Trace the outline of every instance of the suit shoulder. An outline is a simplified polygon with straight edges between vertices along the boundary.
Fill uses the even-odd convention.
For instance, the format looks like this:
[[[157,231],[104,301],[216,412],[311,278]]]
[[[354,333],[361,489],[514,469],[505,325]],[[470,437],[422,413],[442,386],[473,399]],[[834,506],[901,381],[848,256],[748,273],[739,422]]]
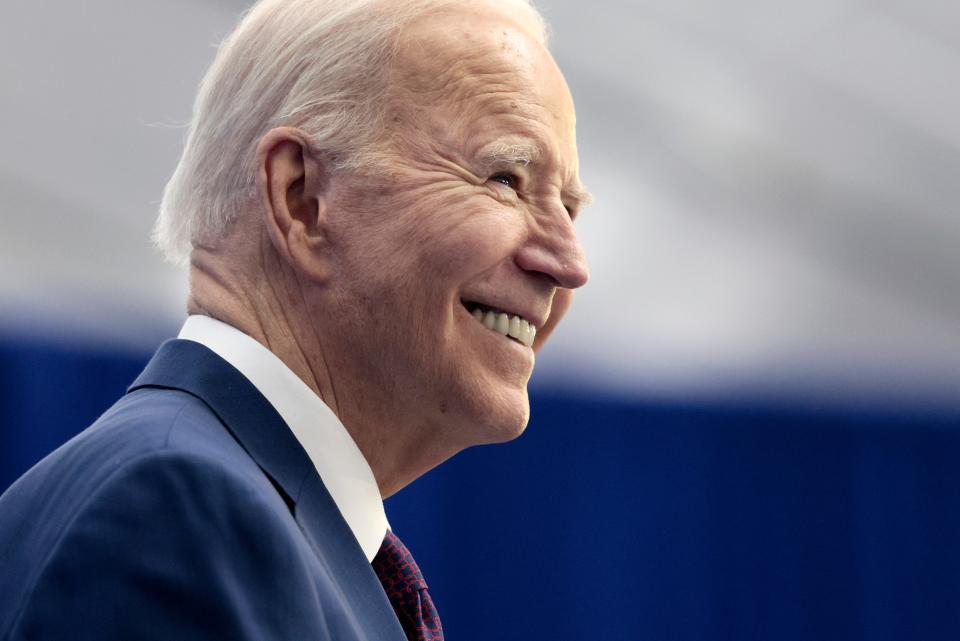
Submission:
[[[271,611],[281,601],[309,620],[316,619],[315,605],[304,599],[311,594],[307,548],[292,516],[271,486],[230,467],[222,458],[211,458],[207,453],[168,448],[134,457],[101,481],[62,529],[52,546],[30,559],[34,572],[19,594],[17,612],[7,612],[7,630],[31,638],[57,638],[66,632],[65,621],[91,638],[115,638],[142,638],[144,620],[165,621],[173,615],[187,617],[176,638],[190,638],[192,633],[212,625],[218,638],[256,638],[257,634],[244,626],[254,619],[258,629],[287,630]],[[242,617],[243,612],[256,613],[255,619]]]
[[[230,487],[254,488],[268,496],[276,493],[263,473],[204,402],[191,395],[181,391],[145,389],[127,395],[112,407],[92,425],[49,455],[11,486],[0,498],[0,545],[42,541],[49,548],[53,540],[93,499],[96,494],[144,483],[172,482],[176,479],[221,478],[222,483],[212,483],[203,495]],[[131,490],[129,500],[138,500]]]
[[[63,543],[83,528],[103,529],[103,545],[128,546],[111,515],[143,523],[176,537],[178,532],[199,531],[224,520],[242,504],[245,512],[280,523],[291,518],[286,505],[266,477],[202,401],[186,393],[169,390],[141,390],[125,396],[90,427],[45,458],[0,496],[0,555],[6,559],[4,572],[0,574],[0,632],[11,622],[13,604],[22,600],[27,589],[38,581],[47,563],[63,550]]]
[[[197,446],[216,444],[218,448],[230,439],[220,420],[207,404],[192,394],[180,390],[153,388],[143,388],[134,391],[123,397],[89,428],[79,435],[80,439],[115,441],[125,451],[135,454],[139,451],[177,448],[194,450]]]
[[[242,467],[249,458],[206,404],[186,392],[160,389],[142,389],[124,396],[92,425],[55,450],[14,483],[0,501],[0,514],[9,507],[4,505],[18,495],[28,495],[34,501],[46,496],[67,499],[75,506],[108,477],[132,461],[178,452],[229,461],[231,467]]]

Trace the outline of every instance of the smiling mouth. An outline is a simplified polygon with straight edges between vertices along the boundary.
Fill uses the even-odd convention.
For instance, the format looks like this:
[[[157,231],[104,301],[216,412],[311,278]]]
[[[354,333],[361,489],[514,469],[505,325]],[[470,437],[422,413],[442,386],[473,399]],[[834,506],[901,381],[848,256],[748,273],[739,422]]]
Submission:
[[[487,329],[502,335],[528,347],[533,345],[536,332],[536,327],[520,316],[470,301],[462,301],[463,305],[472,316]]]

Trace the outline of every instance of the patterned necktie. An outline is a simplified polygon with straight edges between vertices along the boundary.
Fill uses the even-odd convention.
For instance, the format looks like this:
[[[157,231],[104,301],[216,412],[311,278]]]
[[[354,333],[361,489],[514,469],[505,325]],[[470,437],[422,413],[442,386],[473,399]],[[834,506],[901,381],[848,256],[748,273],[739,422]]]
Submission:
[[[388,529],[382,546],[373,560],[372,567],[378,576],[406,634],[408,641],[443,641],[443,633],[438,613],[427,590],[427,585],[417,565],[406,546]]]

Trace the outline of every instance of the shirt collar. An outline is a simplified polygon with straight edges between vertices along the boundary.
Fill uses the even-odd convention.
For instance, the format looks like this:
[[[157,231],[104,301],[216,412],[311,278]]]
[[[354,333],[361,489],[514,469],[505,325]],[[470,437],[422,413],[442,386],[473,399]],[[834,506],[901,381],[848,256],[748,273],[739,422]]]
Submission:
[[[369,561],[376,555],[389,528],[378,486],[369,464],[347,430],[328,406],[274,354],[256,340],[230,325],[206,316],[190,315],[177,337],[203,344],[233,366],[251,382],[280,415],[305,451]]]

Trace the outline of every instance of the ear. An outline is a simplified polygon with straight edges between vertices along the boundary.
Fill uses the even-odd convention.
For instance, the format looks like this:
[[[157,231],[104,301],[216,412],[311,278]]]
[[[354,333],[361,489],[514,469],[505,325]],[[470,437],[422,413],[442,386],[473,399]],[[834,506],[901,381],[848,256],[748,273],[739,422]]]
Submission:
[[[256,152],[257,178],[256,182],[268,235],[278,255],[296,271],[317,282],[326,281],[331,275],[330,253],[325,250],[327,243],[326,229],[330,189],[330,172],[327,164],[311,146],[308,136],[301,130],[289,127],[271,129],[259,142]]]

